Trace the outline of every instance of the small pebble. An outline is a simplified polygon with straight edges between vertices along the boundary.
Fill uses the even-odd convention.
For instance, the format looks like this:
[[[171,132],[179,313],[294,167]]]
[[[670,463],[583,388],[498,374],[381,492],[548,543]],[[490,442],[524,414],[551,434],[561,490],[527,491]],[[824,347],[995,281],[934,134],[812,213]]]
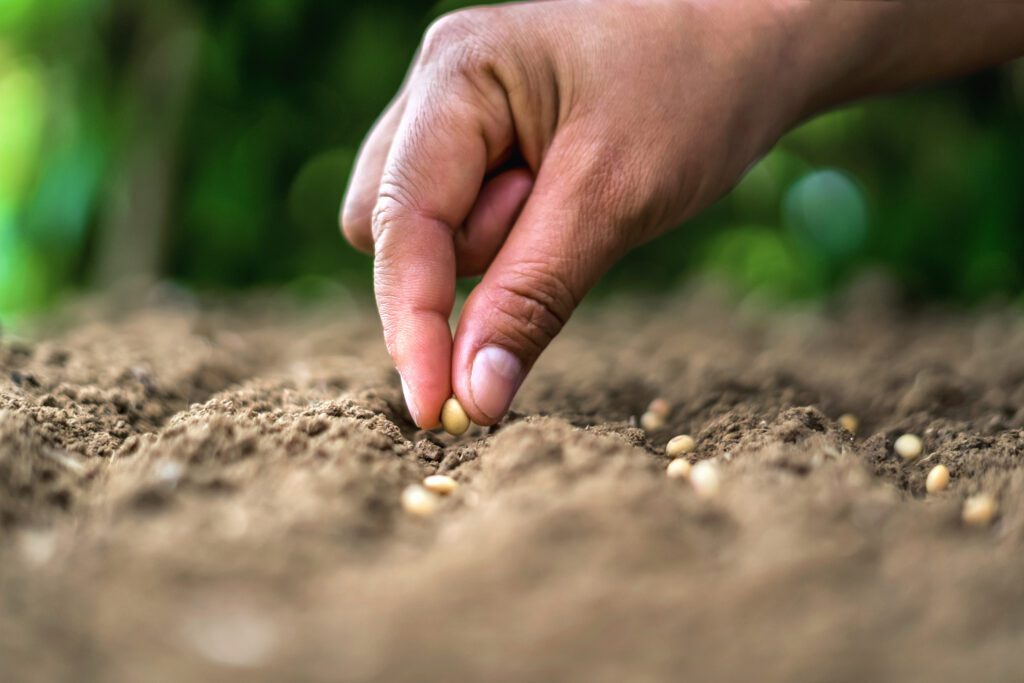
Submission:
[[[446,475],[432,475],[425,478],[423,482],[423,487],[433,493],[440,495],[447,495],[453,493],[459,486],[458,482],[451,477]]]
[[[422,486],[418,485],[410,485],[404,489],[401,495],[401,504],[406,513],[418,517],[429,517],[435,513],[439,504],[439,498],[433,493]]]
[[[917,458],[923,451],[923,444],[921,440],[918,436],[911,434],[904,434],[895,440],[893,448],[895,452],[903,458],[907,460],[911,460]]]
[[[666,444],[666,454],[672,457],[676,457],[693,451],[695,447],[695,441],[691,436],[683,434],[674,437]]]
[[[970,526],[986,526],[990,524],[995,516],[997,511],[997,505],[995,500],[990,494],[980,493],[967,498],[964,503],[962,511],[962,519],[964,523]]]
[[[652,413],[666,420],[671,414],[671,406],[669,402],[662,398],[656,398],[649,403],[647,410],[648,413]]]
[[[936,493],[946,489],[950,480],[950,473],[948,469],[945,465],[940,464],[933,467],[929,472],[926,479],[926,491],[929,493]]]
[[[692,466],[690,474],[690,482],[699,498],[708,499],[713,497],[719,492],[720,482],[717,466],[712,461],[704,460]]]
[[[671,479],[684,479],[690,476],[692,469],[691,463],[683,458],[674,458],[668,465],[666,469],[666,475]]]
[[[852,434],[856,434],[859,428],[859,421],[857,417],[848,413],[840,416],[837,421],[840,427]]]
[[[656,413],[648,411],[643,413],[640,419],[640,424],[643,429],[647,431],[652,431],[657,430],[663,427],[665,423],[664,418]]]
[[[441,414],[441,419],[442,425],[445,431],[454,436],[459,436],[465,433],[468,429],[470,425],[470,420],[467,414],[459,402],[454,396],[444,402]]]

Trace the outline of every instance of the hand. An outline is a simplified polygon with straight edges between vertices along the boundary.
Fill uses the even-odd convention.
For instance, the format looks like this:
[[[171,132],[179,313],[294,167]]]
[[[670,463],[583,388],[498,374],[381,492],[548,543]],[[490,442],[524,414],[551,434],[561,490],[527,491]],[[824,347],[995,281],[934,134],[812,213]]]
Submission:
[[[985,13],[965,8],[921,10],[916,3],[772,2],[768,0],[553,0],[464,10],[441,18],[428,32],[401,91],[364,142],[343,206],[342,227],[351,244],[375,255],[375,289],[387,346],[396,364],[412,417],[422,428],[436,427],[442,404],[453,392],[476,423],[492,424],[502,417],[530,368],[601,275],[630,248],[685,220],[717,199],[788,128],[817,108],[874,90],[901,85],[900,65],[908,81],[929,75],[928,65],[945,60],[953,70],[983,59],[985,54],[950,48],[936,24],[952,35]],[[908,14],[929,25],[937,56],[905,60],[890,47]],[[448,324],[454,301],[456,276],[484,275],[466,302],[453,341]],[[1011,22],[1001,43],[989,33],[985,44],[1019,45]],[[896,35],[881,29],[896,25]]]
[[[748,29],[739,31],[727,22],[736,19],[683,2],[556,1],[475,9],[446,16],[430,29],[403,88],[365,142],[343,206],[343,231],[354,246],[375,253],[375,287],[387,345],[401,375],[410,412],[421,427],[435,427],[443,401],[454,392],[476,423],[491,424],[502,417],[528,370],[596,280],[630,248],[685,218],[717,198],[783,128],[784,117],[767,109],[773,63],[751,30],[759,20],[744,16]],[[455,275],[485,275],[465,304],[453,344],[448,324],[454,298]]]

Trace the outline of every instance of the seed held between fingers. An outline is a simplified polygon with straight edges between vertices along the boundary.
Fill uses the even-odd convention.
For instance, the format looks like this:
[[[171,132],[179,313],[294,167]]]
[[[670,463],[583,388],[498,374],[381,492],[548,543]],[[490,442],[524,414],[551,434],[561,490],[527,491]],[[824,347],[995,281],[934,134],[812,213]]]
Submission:
[[[454,436],[459,436],[465,433],[468,429],[471,423],[468,415],[456,397],[451,397],[445,401],[442,408],[441,417],[442,425],[445,431]]]
[[[893,447],[894,451],[903,458],[907,460],[912,460],[918,457],[923,451],[923,444],[921,440],[918,436],[911,434],[904,434],[895,440]]]
[[[437,496],[422,486],[418,485],[410,485],[405,488],[401,495],[401,503],[405,512],[413,516],[426,518],[434,514],[438,508],[439,500]]]
[[[440,495],[447,495],[453,493],[459,486],[458,482],[453,478],[446,475],[432,475],[425,478],[423,482],[424,488],[433,493]]]
[[[676,457],[693,451],[695,447],[695,440],[690,436],[684,434],[673,437],[666,445],[666,454],[671,457]]]
[[[720,481],[717,467],[712,461],[704,460],[692,466],[690,474],[690,481],[698,497],[705,499],[713,498],[718,493],[720,486]]]
[[[962,511],[962,519],[964,523],[970,526],[986,526],[990,524],[994,518],[997,512],[997,505],[995,500],[991,495],[984,493],[980,493],[970,497],[965,500]]]
[[[939,464],[932,468],[929,472],[926,479],[926,491],[931,494],[939,492],[946,489],[950,480],[950,473],[948,469],[945,465]]]

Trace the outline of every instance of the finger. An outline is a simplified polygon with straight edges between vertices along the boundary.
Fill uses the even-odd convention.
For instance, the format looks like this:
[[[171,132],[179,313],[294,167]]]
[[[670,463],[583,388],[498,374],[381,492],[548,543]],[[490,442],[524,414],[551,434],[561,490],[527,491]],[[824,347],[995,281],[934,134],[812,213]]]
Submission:
[[[501,156],[512,142],[503,90],[492,93],[494,100],[483,99],[486,85],[465,83],[460,76],[435,68],[421,76],[419,89],[411,93],[384,169],[373,219],[375,250],[375,289],[386,343],[399,372],[411,414],[419,427],[436,427],[443,402],[451,395],[451,335],[448,321],[454,301],[456,269],[453,236],[456,228],[464,223],[474,205],[489,163]]]
[[[572,165],[551,154],[544,164],[535,186],[519,218],[479,285],[474,289],[464,306],[455,336],[452,371],[454,392],[475,423],[491,424],[502,418],[534,362],[565,324],[583,296],[625,250],[618,237],[622,232],[614,211],[601,209],[596,199],[601,193],[572,182]]]
[[[372,213],[376,203],[383,170],[394,136],[405,110],[406,96],[401,92],[380,117],[362,144],[345,193],[340,216],[340,223],[343,233],[352,246],[366,253],[373,254]]]
[[[458,275],[464,277],[474,276],[482,274],[494,258],[516,220],[533,186],[533,175],[523,167],[501,173],[485,183],[463,227],[455,233],[455,247]]]

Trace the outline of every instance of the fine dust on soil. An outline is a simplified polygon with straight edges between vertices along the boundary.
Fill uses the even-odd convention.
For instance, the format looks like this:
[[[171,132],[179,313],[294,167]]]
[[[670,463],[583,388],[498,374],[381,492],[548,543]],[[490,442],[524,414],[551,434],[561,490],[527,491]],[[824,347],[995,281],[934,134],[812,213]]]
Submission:
[[[408,418],[371,309],[359,303],[302,310],[267,302],[208,308],[162,305],[111,315],[93,310],[30,343],[5,338],[0,349],[0,662],[4,681],[348,680],[657,681],[699,676],[736,680],[1020,680],[1024,644],[1024,315],[999,307],[969,316],[937,312],[907,313],[879,288],[863,287],[822,311],[756,311],[702,290],[659,301],[626,300],[582,310],[540,363],[503,424],[456,438],[415,431]],[[723,477],[718,497],[702,501],[685,482],[665,477],[664,443],[677,432],[697,438],[693,460],[715,458]],[[449,473],[462,484],[430,519],[409,518],[398,504],[402,488],[433,472]],[[989,528],[966,528],[958,518],[964,498],[981,490],[998,497],[999,516]],[[646,434],[633,425],[650,399],[661,396],[675,407],[665,428]],[[905,431],[922,435],[926,453],[908,464],[892,453],[892,441]],[[925,473],[940,461],[953,472],[947,492],[925,496]],[[861,419],[857,437],[840,429],[834,418],[849,411]]]

